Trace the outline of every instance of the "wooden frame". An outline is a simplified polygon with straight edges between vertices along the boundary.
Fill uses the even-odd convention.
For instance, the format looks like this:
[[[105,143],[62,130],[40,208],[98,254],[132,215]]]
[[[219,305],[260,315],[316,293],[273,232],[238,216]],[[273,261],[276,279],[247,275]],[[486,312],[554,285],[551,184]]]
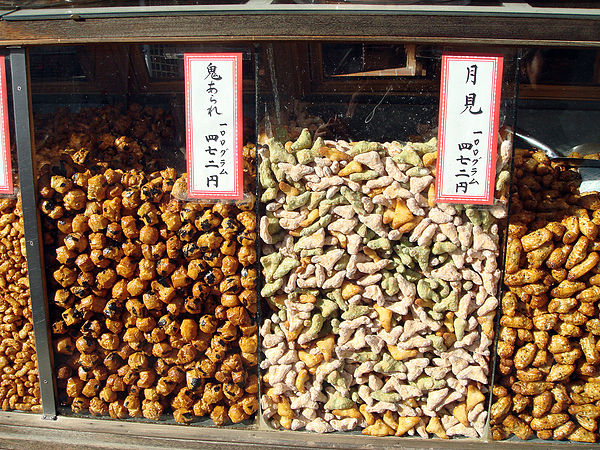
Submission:
[[[440,439],[404,438],[366,436],[359,433],[333,433],[323,434],[302,432],[244,429],[229,427],[199,427],[176,425],[170,426],[156,423],[59,416],[53,421],[42,421],[36,414],[0,412],[0,446],[7,448],[69,450],[75,445],[82,445],[86,449],[130,448],[161,449],[198,449],[221,450],[225,448],[270,450],[326,448],[330,449],[399,448],[405,446],[415,449],[445,448],[457,450],[479,450],[484,445],[492,450],[518,448],[523,442],[506,441],[484,442],[480,440],[464,439],[444,440]],[[528,449],[535,450],[569,448],[568,442],[526,441]]]
[[[334,92],[344,94],[352,94],[348,89],[349,83],[363,87],[372,89],[377,92],[385,92],[390,86],[395,95],[413,94],[417,91],[427,93],[435,93],[439,88],[436,74],[431,74],[428,79],[414,78],[421,69],[415,58],[416,44],[403,44],[407,48],[411,48],[413,53],[407,52],[407,70],[393,77],[381,76],[376,76],[366,73],[359,73],[340,76],[325,76],[323,68],[323,62],[322,43],[309,43],[307,52],[303,55],[310,64],[310,85],[312,93],[329,93]]]
[[[532,8],[527,5],[511,4],[498,7],[463,7],[348,5],[274,5],[266,2],[244,5],[190,7],[118,8],[92,8],[53,10],[20,10],[5,14],[0,22],[0,45],[35,45],[110,42],[195,42],[219,39],[219,41],[292,39],[297,40],[345,40],[411,42],[476,43],[490,45],[600,46],[600,10],[566,10],[558,8]],[[525,18],[528,26],[522,26]]]

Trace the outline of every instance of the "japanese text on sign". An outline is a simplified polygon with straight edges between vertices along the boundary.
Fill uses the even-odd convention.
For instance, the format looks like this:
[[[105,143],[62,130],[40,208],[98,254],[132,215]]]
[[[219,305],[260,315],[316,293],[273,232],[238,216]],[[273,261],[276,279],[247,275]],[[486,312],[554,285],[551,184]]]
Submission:
[[[221,54],[184,54],[186,109],[186,139],[188,182],[188,196],[192,198],[213,199],[241,199],[243,195],[242,182],[242,118],[241,107],[242,103],[241,64],[242,55],[238,53],[225,53]]]
[[[5,66],[5,60],[4,56],[0,56],[0,194],[13,194],[12,172],[11,163],[9,128],[8,115],[7,88],[7,84]]]
[[[439,141],[436,187],[436,201],[444,203],[492,204],[494,198],[495,170],[503,57],[494,55],[461,55],[445,54],[442,58],[442,81],[440,98]]]

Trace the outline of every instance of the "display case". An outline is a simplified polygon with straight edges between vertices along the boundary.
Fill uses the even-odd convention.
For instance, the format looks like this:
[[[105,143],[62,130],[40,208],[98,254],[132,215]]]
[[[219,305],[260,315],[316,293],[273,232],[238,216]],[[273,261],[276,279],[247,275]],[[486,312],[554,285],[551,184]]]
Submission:
[[[489,205],[454,204],[439,199],[435,189],[443,155],[436,138],[447,111],[440,110],[442,53],[467,55],[475,52],[469,47],[408,46],[324,43],[331,65],[345,58],[351,66],[356,58],[371,70],[350,74],[328,91],[294,95],[280,82],[282,92],[259,94],[259,112],[265,111],[264,132],[259,130],[260,222],[263,314],[262,323],[262,418],[274,428],[323,432],[360,430],[370,436],[484,437],[487,414],[485,404],[494,336],[494,321],[501,270],[501,251],[506,228],[512,147],[510,135],[493,131],[495,154],[488,157],[482,131],[469,132],[459,156],[459,175],[485,170],[485,158],[491,158],[495,195]],[[502,80],[498,88],[501,126],[513,125],[516,94],[515,73],[517,62],[515,49],[494,48],[487,51],[500,56]],[[393,57],[412,53],[413,65],[427,68],[409,71]],[[458,176],[455,182],[466,190],[485,181]],[[427,79],[425,73],[438,73],[438,86]],[[274,72],[270,77],[282,81],[290,74]],[[351,56],[356,48],[362,49],[362,57]],[[470,79],[461,69],[459,77]],[[267,67],[278,69],[267,59]]]
[[[40,441],[67,429],[92,442],[174,445],[232,445],[352,447],[402,445],[455,447],[506,446],[505,440],[527,439],[532,447],[597,441],[598,378],[597,235],[596,151],[566,148],[600,140],[589,125],[597,113],[599,11],[592,7],[480,2],[398,4],[180,3],[126,2],[108,7],[100,1],[36,6],[3,11],[0,42],[9,58],[11,117],[23,207],[22,247],[26,247],[34,322],[15,326],[31,341],[34,326],[39,374],[38,389],[29,362],[27,401],[7,401],[11,410],[26,402],[52,422],[33,415],[3,413],[0,428],[8,434],[19,426],[36,427]],[[185,60],[191,54],[239,54],[241,104],[239,149],[243,196],[237,200],[190,198],[190,103],[191,89]],[[484,163],[478,149],[480,130],[451,162],[437,138],[448,130],[445,103],[458,82],[448,85],[448,57],[495,58],[490,125]],[[444,166],[468,163],[473,187],[487,179],[484,200],[443,199]],[[467,94],[456,113],[478,115],[475,94]],[[462,85],[476,84],[476,69],[468,69]],[[553,260],[575,248],[572,259],[554,266]]]
[[[496,373],[490,419],[492,439],[505,439],[513,435],[521,439],[531,438],[593,442],[597,440],[595,415],[597,411],[597,328],[598,309],[594,299],[596,266],[593,262],[597,245],[596,225],[598,201],[597,134],[589,131],[588,115],[592,119],[597,108],[591,87],[585,101],[573,101],[564,84],[574,87],[595,72],[594,49],[549,51],[529,48],[524,54],[521,73],[527,83],[524,98],[539,89],[555,98],[542,100],[523,99],[518,144],[514,153],[513,186],[505,260],[502,305],[498,334]],[[569,63],[570,70],[553,70],[550,60],[560,54],[564,62],[587,54],[590,58],[585,70]],[[529,107],[536,104],[548,109],[533,112]],[[540,142],[531,141],[525,131],[539,138]],[[582,118],[576,122],[563,119],[578,116]],[[557,104],[557,92],[561,92],[561,103]],[[585,114],[578,110],[590,108]],[[541,239],[532,243],[535,235]]]
[[[69,412],[122,419],[140,418],[190,423],[209,415],[215,424],[250,422],[258,407],[256,312],[254,144],[243,145],[243,197],[240,201],[204,202],[187,198],[184,122],[183,55],[190,52],[219,52],[236,50],[217,45],[194,46],[120,45],[80,47],[54,47],[29,53],[37,69],[32,81],[32,102],[36,148],[34,159],[41,216],[46,280],[53,345],[58,408],[67,407]],[[53,74],[55,59],[63,60],[59,90],[49,93],[40,74]],[[244,107],[253,113],[253,95],[245,91]],[[249,79],[253,79],[252,54],[247,53]],[[115,69],[97,70],[104,60],[111,61]]]

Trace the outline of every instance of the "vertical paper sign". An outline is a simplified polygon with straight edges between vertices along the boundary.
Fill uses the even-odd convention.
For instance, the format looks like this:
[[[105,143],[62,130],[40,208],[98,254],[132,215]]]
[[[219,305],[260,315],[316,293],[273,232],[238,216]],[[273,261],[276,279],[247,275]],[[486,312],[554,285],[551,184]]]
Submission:
[[[243,195],[242,177],[243,173],[242,160],[242,84],[241,53],[189,53],[184,55],[186,128],[186,147],[188,180],[188,194],[189,198],[208,199],[241,199]]]
[[[13,194],[12,172],[11,163],[10,141],[9,132],[8,110],[7,91],[7,84],[5,66],[5,60],[4,56],[0,56],[0,194]]]
[[[440,95],[439,130],[436,187],[436,201],[441,203],[492,204],[494,199],[495,173],[500,101],[502,78],[503,57],[498,55],[470,55],[444,54],[442,58],[441,90]]]

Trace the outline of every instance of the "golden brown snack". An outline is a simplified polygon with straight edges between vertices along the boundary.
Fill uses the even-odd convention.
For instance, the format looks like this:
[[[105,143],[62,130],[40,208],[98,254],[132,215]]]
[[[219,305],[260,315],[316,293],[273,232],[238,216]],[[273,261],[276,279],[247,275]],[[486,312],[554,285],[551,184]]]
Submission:
[[[491,413],[492,435],[494,439],[504,439],[513,434],[522,439],[530,439],[535,431],[538,438],[587,442],[597,442],[597,421],[600,411],[593,402],[600,400],[600,384],[595,382],[600,372],[600,356],[597,337],[600,333],[597,302],[600,298],[598,223],[598,195],[580,196],[577,192],[577,173],[559,165],[539,162],[545,159],[539,153],[517,150],[520,155],[515,165],[516,186],[512,198],[513,222],[509,226],[505,283],[497,351],[499,376],[494,387]]]
[[[30,301],[22,211],[20,198],[1,198],[0,203],[0,402],[3,410],[41,411],[38,373],[33,331],[33,325]],[[60,264],[74,262],[74,252],[64,245],[58,250],[57,259]],[[68,309],[73,299],[68,291],[61,291],[58,298]],[[65,347],[57,346],[57,349],[70,354],[75,348],[71,339],[64,342]],[[53,181],[59,189],[70,188],[69,184],[57,176]],[[60,319],[55,328],[59,334],[65,330],[67,324]],[[70,232],[69,221],[63,220],[64,231]],[[63,369],[63,377],[67,375]]]
[[[51,119],[42,129],[48,136],[37,151],[40,168],[39,187],[48,267],[53,281],[49,282],[52,314],[56,315],[53,326],[58,371],[58,390],[75,411],[120,418],[141,416],[155,420],[169,414],[179,423],[189,423],[196,416],[211,414],[216,424],[248,419],[257,410],[256,376],[252,377],[256,362],[256,268],[254,200],[223,205],[182,201],[179,194],[186,189],[186,176],[162,165],[159,149],[164,138],[173,138],[172,117],[163,110],[132,105],[126,110],[110,107],[73,114],[66,112]],[[244,149],[245,192],[253,192],[255,149],[250,143]],[[210,406],[203,400],[209,387]],[[215,386],[221,395],[214,394]]]

